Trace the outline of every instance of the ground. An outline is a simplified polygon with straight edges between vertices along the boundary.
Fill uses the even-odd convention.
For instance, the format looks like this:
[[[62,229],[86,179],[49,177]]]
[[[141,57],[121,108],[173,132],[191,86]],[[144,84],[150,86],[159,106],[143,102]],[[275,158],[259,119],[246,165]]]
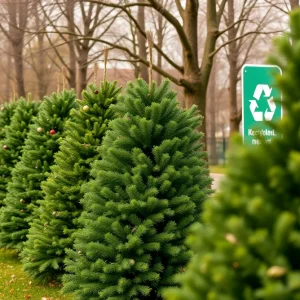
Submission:
[[[21,264],[17,257],[16,253],[14,251],[0,250],[0,300],[19,300],[23,299],[40,300],[70,300],[73,298],[70,296],[63,296],[60,292],[60,288],[57,284],[51,283],[47,285],[39,285],[30,280],[25,274],[22,270]]]

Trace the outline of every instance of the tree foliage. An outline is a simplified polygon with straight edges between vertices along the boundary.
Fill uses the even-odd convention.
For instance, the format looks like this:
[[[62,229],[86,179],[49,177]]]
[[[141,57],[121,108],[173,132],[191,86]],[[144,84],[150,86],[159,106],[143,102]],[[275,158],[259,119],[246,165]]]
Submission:
[[[64,135],[65,122],[69,117],[70,111],[75,105],[75,95],[73,91],[67,91],[65,90],[59,93],[53,93],[50,98],[46,96],[40,108],[39,113],[34,123],[31,127],[24,145],[22,157],[15,167],[12,172],[12,178],[8,185],[7,194],[4,200],[4,206],[0,213],[0,247],[4,246],[21,250],[28,232],[29,224],[34,218],[33,212],[37,205],[37,200],[42,199],[41,182],[46,179],[47,175],[54,160],[54,155],[58,150],[61,139]]]
[[[6,135],[6,126],[10,125],[12,117],[14,113],[16,105],[16,102],[9,102],[11,103],[6,103],[1,106],[0,111],[0,140],[4,139]]]
[[[81,186],[90,179],[91,164],[96,160],[100,159],[99,147],[110,121],[114,118],[114,114],[110,106],[116,102],[116,98],[120,90],[115,82],[112,84],[106,81],[99,87],[94,84],[89,85],[87,90],[83,91],[82,96],[83,100],[78,100],[78,109],[71,111],[72,118],[66,123],[66,136],[62,142],[59,151],[55,156],[54,164],[51,168],[51,172],[47,180],[42,183],[42,187],[44,194],[44,199],[38,202],[40,204],[35,213],[36,218],[32,221],[27,240],[22,253],[24,270],[31,277],[44,282],[48,282],[53,279],[58,280],[64,271],[65,248],[71,248],[74,242],[72,234],[78,227],[78,218],[83,210],[80,202],[83,197]]]
[[[293,300],[300,299],[300,262],[299,258],[300,246],[299,184],[300,154],[299,123],[300,103],[299,71],[300,65],[299,53],[300,41],[300,11],[291,12],[291,31],[276,41],[277,51],[272,57],[272,62],[280,66],[283,71],[283,75],[277,77],[277,84],[283,94],[285,113],[282,121],[270,124],[280,134],[269,144],[264,142],[259,146],[254,148],[241,145],[241,142],[235,142],[231,151],[228,173],[219,193],[210,201],[206,202],[203,215],[204,224],[197,226],[188,241],[196,255],[191,261],[184,275],[180,277],[181,289],[174,289],[166,292],[167,300],[221,300],[288,299]]]
[[[14,104],[3,106],[5,108],[2,112],[3,120],[1,121],[3,125],[4,124],[10,122],[10,124],[4,127],[5,133],[5,138],[1,141],[0,152],[0,207],[1,207],[6,196],[8,182],[10,182],[11,178],[11,172],[15,165],[19,160],[22,153],[23,146],[26,138],[29,131],[29,125],[33,123],[33,118],[38,114],[39,104],[38,102],[27,102],[23,97]],[[13,110],[15,113],[11,117]]]
[[[162,287],[174,285],[173,274],[180,272],[190,257],[190,252],[183,242],[190,226],[202,209],[202,203],[210,192],[209,186],[211,182],[205,160],[206,155],[202,150],[202,145],[199,141],[201,135],[197,130],[201,120],[195,107],[187,110],[179,109],[175,92],[171,91],[167,80],[159,88],[153,83],[150,89],[145,81],[139,79],[135,82],[128,84],[125,96],[119,101],[115,108],[120,117],[110,123],[110,129],[105,136],[101,150],[104,159],[93,164],[92,174],[96,177],[85,187],[84,211],[79,220],[83,227],[75,233],[75,249],[66,251],[70,258],[66,261],[68,274],[64,276],[64,292],[74,292],[79,299],[105,299],[124,300],[161,299],[160,292]]]

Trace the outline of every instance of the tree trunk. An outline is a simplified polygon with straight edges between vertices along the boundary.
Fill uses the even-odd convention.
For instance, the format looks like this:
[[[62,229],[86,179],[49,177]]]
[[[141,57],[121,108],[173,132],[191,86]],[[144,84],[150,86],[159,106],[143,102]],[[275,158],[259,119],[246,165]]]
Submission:
[[[38,65],[39,71],[38,87],[39,89],[39,99],[43,99],[43,98],[47,93],[47,87],[46,72],[45,74],[46,69],[44,47],[44,37],[42,34],[38,34],[38,39],[39,51],[38,55],[39,67]]]
[[[292,10],[297,8],[298,6],[299,8],[299,0],[290,0],[291,10],[292,8]]]
[[[88,47],[84,47],[83,45],[82,49],[80,49],[78,61],[79,66],[78,81],[78,95],[80,95],[82,91],[86,88],[87,84],[87,78],[88,60],[88,55],[89,51]]]
[[[205,96],[205,90],[203,93],[203,88],[200,73],[200,69],[198,63],[198,32],[197,28],[198,10],[198,6],[192,0],[188,0],[186,4],[186,8],[183,15],[183,28],[188,40],[190,46],[190,50],[186,50],[183,46],[183,58],[184,72],[183,77],[190,85],[184,89],[185,99],[185,107],[188,108],[192,106],[193,104],[197,104],[200,110],[203,115],[205,114],[205,104],[200,97]]]
[[[12,61],[11,57],[9,53],[10,53],[10,49],[9,49],[7,57],[7,67],[6,80],[5,97],[5,101],[9,101],[10,100],[11,92],[11,78],[12,74],[11,70],[12,66]]]
[[[214,51],[217,38],[218,27],[216,15],[216,4],[214,0],[207,1],[207,36],[202,60],[201,69],[199,68],[198,57],[198,13],[199,5],[198,1],[188,0],[183,15],[183,27],[190,45],[191,52],[183,50],[183,54],[184,70],[183,79],[187,81],[184,89],[185,99],[185,106],[189,107],[194,104],[196,104],[201,113],[204,117],[206,109],[206,95],[208,84],[213,62],[213,58],[210,54]],[[206,120],[203,120],[200,130],[204,133],[204,142],[206,135]]]
[[[139,56],[144,59],[147,60],[147,55],[146,40],[144,36],[139,32],[138,33],[138,38],[139,52]],[[138,10],[137,20],[142,30],[145,31],[145,10],[144,6],[140,6],[139,5]],[[144,80],[148,82],[149,80],[148,67],[145,65],[141,63],[140,64],[140,77],[144,79]],[[139,3],[144,3],[144,1],[142,0],[138,0]]]
[[[240,116],[239,116],[237,104],[237,90],[238,74],[237,67],[238,69],[237,63],[238,57],[237,42],[231,42],[228,47],[229,49],[229,90],[230,124],[230,134],[232,134],[239,131]],[[234,23],[235,16],[234,5],[234,0],[228,0],[228,22],[227,27]],[[228,30],[228,40],[234,40],[237,34],[235,26]]]
[[[161,48],[162,50],[163,42],[163,17],[159,12],[158,14],[158,21],[157,40],[157,44],[160,50]],[[157,65],[161,70],[162,66],[162,56],[158,51],[157,56]],[[158,71],[157,73],[157,84],[160,85],[162,81],[162,76]]]
[[[15,78],[17,86],[17,93],[19,97],[26,95],[25,91],[24,80],[23,59],[24,37],[26,27],[27,23],[27,19],[30,7],[29,6],[29,2],[24,0],[16,2],[14,1],[7,1],[6,5],[8,16],[8,23],[9,21],[8,30],[6,33],[6,35],[11,44],[14,60]]]
[[[68,82],[70,88],[76,88],[76,59],[75,44],[73,40],[75,38],[71,35],[68,35],[68,40],[69,40],[68,44],[69,52],[69,66],[68,70],[69,74],[67,77]],[[68,22],[68,30],[71,32],[75,34],[74,17],[74,0],[67,0],[66,5],[66,10]]]
[[[206,107],[206,95],[207,87],[203,86],[199,80],[198,83],[194,85],[194,89],[192,90],[188,88],[184,88],[185,104],[186,108],[190,108],[193,104],[197,105],[200,114],[203,116],[205,115]],[[203,119],[200,128],[199,126],[199,131],[203,133],[204,135],[202,140],[205,142],[206,136],[206,121],[207,120]]]
[[[214,165],[218,164],[218,158],[216,146],[216,113],[215,109],[216,103],[215,99],[216,97],[216,66],[215,64],[212,70],[209,82],[208,91],[208,114],[206,114],[209,118],[207,126],[209,128],[208,143],[208,148],[207,146],[210,156],[210,163]]]
[[[18,97],[26,97],[24,82],[23,59],[23,40],[22,42],[14,44],[13,45],[14,63],[15,71],[15,75],[17,86],[17,91]]]
[[[38,89],[38,93],[39,99],[43,99],[43,98],[47,93],[47,89],[46,70],[46,66],[45,55],[44,50],[45,52],[44,45],[44,35],[42,34],[37,34],[38,44],[38,59],[37,57],[38,63],[37,69]],[[38,32],[42,29],[43,23],[41,27],[39,16],[38,9],[37,5],[34,9],[35,20],[36,30]],[[34,64],[34,57],[33,59],[32,58]]]
[[[134,54],[138,55],[138,51],[137,47],[138,49],[137,40],[137,34],[132,23],[130,23],[132,35],[133,41],[133,50]],[[139,76],[140,69],[139,68],[139,64],[136,62],[131,63],[133,64],[134,70],[134,78],[138,78]]]

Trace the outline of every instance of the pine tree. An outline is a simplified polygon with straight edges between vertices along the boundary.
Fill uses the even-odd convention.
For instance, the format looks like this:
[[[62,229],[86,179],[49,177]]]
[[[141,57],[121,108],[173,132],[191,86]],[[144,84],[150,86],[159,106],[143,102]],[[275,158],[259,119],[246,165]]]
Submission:
[[[9,126],[6,126],[5,131],[5,139],[1,140],[0,153],[0,207],[3,206],[3,201],[6,195],[8,182],[10,182],[11,178],[11,172],[15,165],[19,160],[25,140],[27,136],[29,129],[29,125],[33,123],[33,118],[37,115],[39,106],[39,102],[27,102],[23,97],[14,105],[12,104],[2,112],[6,111],[6,116],[7,122],[11,117],[11,122]],[[14,106],[16,106],[14,115],[10,117]],[[5,121],[3,119],[3,124]]]
[[[199,141],[201,136],[196,129],[201,122],[195,107],[188,110],[179,109],[175,92],[170,91],[169,82],[165,81],[159,88],[154,83],[150,91],[145,81],[139,79],[134,83],[129,83],[124,97],[120,99],[115,108],[120,117],[111,122],[101,148],[102,160],[94,163],[92,173],[95,179],[85,186],[86,194],[83,201],[84,209],[80,221],[83,227],[75,233],[75,250],[66,251],[70,258],[66,262],[68,274],[63,276],[64,292],[74,292],[78,299],[145,300],[161,299],[160,292],[162,287],[173,285],[172,275],[180,271],[190,257],[190,253],[183,241],[190,226],[201,211],[202,203],[210,191],[210,180],[205,160],[206,155],[202,150],[202,145]]]
[[[64,135],[64,129],[65,123],[69,116],[71,110],[75,105],[75,95],[73,91],[64,91],[59,93],[53,93],[51,97],[46,97],[42,103],[39,113],[34,123],[31,127],[24,145],[22,157],[15,167],[12,172],[12,179],[8,185],[6,198],[4,200],[4,205],[0,212],[0,247],[14,248],[20,251],[26,238],[28,232],[29,224],[33,219],[33,213],[34,209],[37,205],[37,200],[43,199],[43,194],[41,190],[41,182],[46,179],[50,167],[53,163],[54,155],[58,150],[61,139]]]
[[[11,119],[14,113],[16,106],[16,102],[12,102],[3,104],[2,105],[0,109],[0,141],[4,139],[6,135],[6,126],[9,126],[11,122]]]
[[[84,195],[81,191],[81,186],[90,179],[90,171],[92,162],[100,158],[99,147],[109,122],[114,118],[114,114],[110,106],[116,102],[116,97],[120,90],[117,86],[116,82],[112,84],[106,81],[101,83],[100,88],[93,84],[89,85],[87,90],[83,92],[82,96],[83,100],[78,101],[78,110],[72,110],[72,120],[69,120],[66,125],[66,138],[62,141],[59,152],[55,156],[55,163],[51,168],[51,173],[45,182],[41,183],[45,195],[36,214],[39,217],[34,219],[29,230],[28,239],[24,246],[22,254],[23,260],[23,267],[26,273],[33,278],[46,282],[54,279],[58,281],[64,270],[65,248],[71,248],[73,245],[72,233],[78,228],[78,218],[83,210],[80,201]]]
[[[265,143],[255,148],[249,148],[236,141],[231,151],[228,173],[219,193],[210,201],[205,204],[203,216],[204,224],[195,228],[193,235],[189,237],[189,243],[196,254],[190,263],[185,274],[180,279],[183,288],[166,291],[167,300],[263,300],[300,300],[300,201],[300,171],[300,121],[299,117],[300,113],[300,54],[298,50],[300,46],[300,11],[291,13],[291,34],[286,34],[277,41],[277,53],[271,61],[282,67],[283,75],[276,78],[277,85],[282,90],[285,113],[281,122],[271,124],[279,133],[270,145]]]

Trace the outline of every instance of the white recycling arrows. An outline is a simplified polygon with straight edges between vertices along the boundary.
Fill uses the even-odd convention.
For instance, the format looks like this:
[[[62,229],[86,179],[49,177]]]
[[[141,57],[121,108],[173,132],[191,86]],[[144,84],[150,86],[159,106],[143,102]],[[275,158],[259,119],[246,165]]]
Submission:
[[[263,121],[263,113],[261,112],[255,112],[255,110],[258,106],[256,100],[250,100],[250,109],[252,114],[255,121]]]
[[[258,101],[260,98],[263,91],[265,95],[265,97],[270,97],[272,90],[273,89],[268,87],[270,86],[263,84],[258,84],[256,87],[253,97],[254,96]]]
[[[265,120],[270,121],[271,121],[274,115],[276,108],[276,103],[275,105],[274,100],[272,96],[271,98],[267,100],[268,102],[269,107],[271,111],[269,113],[266,109],[264,116],[265,116]]]
[[[250,102],[250,110],[255,121],[263,121],[263,118],[264,119],[268,121],[272,120],[273,117],[276,109],[276,105],[274,102],[273,96],[267,100],[269,108],[270,111],[266,110],[264,114],[262,113],[264,112],[255,111],[258,106],[257,101],[259,101],[263,93],[265,98],[270,97],[272,90],[268,85],[262,84],[258,84],[254,92],[253,97],[257,100],[249,100]]]

